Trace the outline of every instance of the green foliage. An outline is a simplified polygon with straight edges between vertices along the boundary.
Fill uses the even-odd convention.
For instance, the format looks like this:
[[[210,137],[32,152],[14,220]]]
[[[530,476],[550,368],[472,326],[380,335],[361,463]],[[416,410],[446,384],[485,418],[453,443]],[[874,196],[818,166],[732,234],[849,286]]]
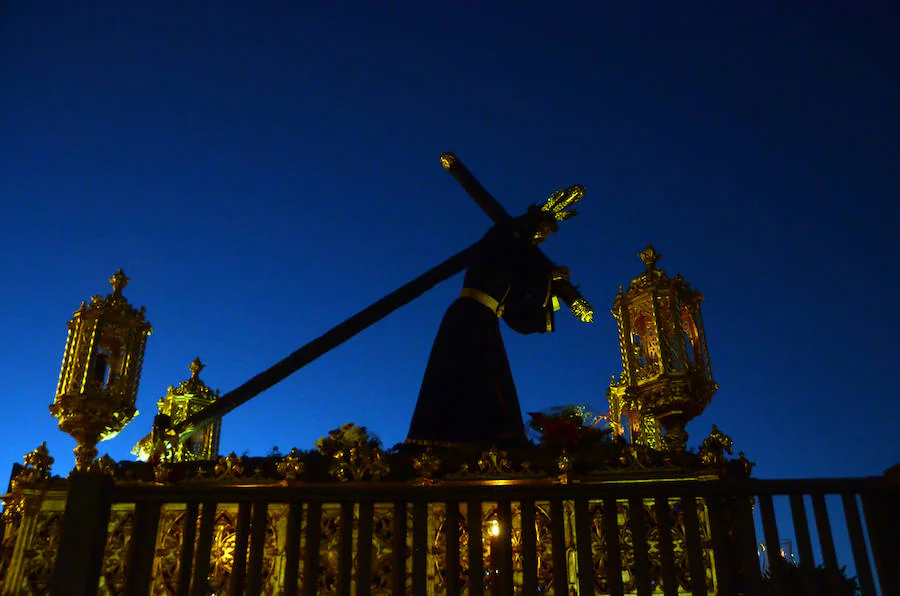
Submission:
[[[830,594],[829,587],[829,577],[824,565],[814,566],[810,564],[799,564],[781,563],[775,565],[763,575],[764,594],[771,595],[782,593],[793,594],[806,594],[805,588],[811,581],[815,594]],[[839,587],[838,596],[857,596],[860,591],[855,577],[848,577],[845,565],[839,569]],[[782,586],[786,589],[780,592],[775,589]]]
[[[358,426],[353,423],[345,423],[341,427],[331,430],[327,436],[319,438],[314,445],[320,453],[328,457],[332,457],[338,452],[356,446],[362,446],[380,449],[382,445],[380,440],[377,436],[370,434],[365,426]]]

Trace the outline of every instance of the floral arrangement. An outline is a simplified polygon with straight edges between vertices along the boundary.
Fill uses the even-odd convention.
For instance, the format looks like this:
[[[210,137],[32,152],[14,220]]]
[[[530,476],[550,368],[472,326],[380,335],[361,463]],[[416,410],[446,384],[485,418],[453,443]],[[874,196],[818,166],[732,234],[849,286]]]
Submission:
[[[540,444],[548,446],[569,449],[590,444],[610,442],[612,430],[609,426],[599,426],[602,421],[607,420],[606,416],[593,414],[587,406],[581,405],[568,405],[530,413],[529,427],[538,433]]]
[[[378,479],[386,475],[390,469],[385,460],[380,441],[376,436],[370,435],[365,426],[358,426],[353,423],[345,423],[341,427],[331,430],[328,435],[317,440],[314,445],[322,455],[330,460],[329,474],[342,481],[370,479]]]
[[[314,444],[318,451],[327,457],[333,457],[337,452],[351,447],[367,445],[373,447],[381,448],[381,442],[377,437],[369,435],[367,428],[364,426],[357,426],[355,423],[349,422],[342,425],[339,428],[329,431],[328,436],[320,437]]]

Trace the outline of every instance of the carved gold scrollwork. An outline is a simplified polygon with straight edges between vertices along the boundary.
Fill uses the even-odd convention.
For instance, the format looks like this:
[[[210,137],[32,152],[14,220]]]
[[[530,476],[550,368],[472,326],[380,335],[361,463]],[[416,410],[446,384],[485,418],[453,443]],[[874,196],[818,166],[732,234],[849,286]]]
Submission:
[[[112,511],[107,533],[107,543],[104,551],[102,572],[98,592],[104,594],[124,594],[127,579],[126,566],[134,519],[134,511]]]
[[[233,515],[225,511],[218,511],[214,525],[212,547],[210,553],[210,564],[208,580],[208,589],[213,593],[219,593],[226,589],[233,568],[236,533]]]
[[[392,505],[374,505],[372,548],[372,567],[370,593],[374,596],[386,596],[392,594],[392,586],[393,576],[392,561],[393,551],[392,544],[394,511]]]
[[[5,528],[3,538],[0,542],[0,588],[2,588],[5,584],[12,559],[13,553],[18,535],[18,523],[8,523]]]
[[[41,512],[37,518],[36,528],[29,546],[25,551],[23,559],[23,586],[14,593],[37,594],[44,594],[48,591],[57,553],[63,518],[62,512]]]
[[[557,480],[562,484],[567,484],[569,480],[569,472],[571,471],[573,462],[571,457],[566,449],[561,449],[561,450],[555,461],[558,473]]]
[[[427,484],[433,482],[433,477],[442,464],[442,460],[436,455],[430,447],[422,453],[416,456],[413,460],[413,465],[418,477],[418,483],[423,484]]]
[[[159,524],[160,530],[157,546],[157,551],[154,563],[154,583],[152,589],[154,595],[172,594],[176,593],[180,568],[180,556],[183,540],[183,512],[174,510],[167,505],[162,511]]]
[[[699,450],[700,456],[702,463],[708,466],[722,466],[726,464],[725,453],[732,455],[733,440],[719,430],[717,426],[713,425],[709,436],[703,441]]]
[[[112,477],[116,476],[118,469],[118,463],[107,454],[105,454],[96,460],[92,461],[89,467],[89,470],[105,474]]]
[[[51,467],[54,462],[54,458],[50,456],[45,441],[35,449],[23,456],[24,465],[17,475],[10,481],[10,493],[3,495],[4,509],[0,516],[5,524],[16,526],[26,511],[26,507],[39,511],[42,499],[33,500],[29,505],[23,491],[24,484],[46,483],[50,478]]]
[[[341,519],[340,507],[335,505],[323,507],[321,522],[319,553],[319,566],[317,594],[326,595],[336,594],[339,574],[340,532],[341,524],[346,522]],[[353,524],[352,518],[347,523]]]
[[[243,458],[238,456],[232,451],[227,457],[219,456],[214,467],[214,476],[218,479],[226,479],[239,478],[243,476],[245,471],[245,466]]]
[[[154,466],[153,470],[154,474],[154,477],[157,482],[165,482],[169,479],[169,475],[171,470],[168,464],[161,462]]]
[[[304,473],[304,464],[301,460],[301,452],[296,448],[294,448],[276,464],[276,470],[279,475],[288,480],[296,480]]]
[[[739,458],[738,461],[745,476],[749,478],[752,472],[752,468],[756,465],[755,463],[746,458],[745,454],[742,450],[739,454]]]
[[[340,481],[359,480],[378,480],[384,477],[390,470],[383,453],[379,448],[361,442],[353,446],[336,451],[332,457],[332,462],[329,468],[329,473]]]
[[[22,479],[30,481],[49,478],[51,467],[55,460],[50,455],[45,441],[37,448],[23,457],[25,466],[23,473],[27,472],[28,476]]]
[[[550,504],[549,503],[535,503],[535,518],[537,561],[537,588],[540,593],[549,593],[553,588],[553,569]]]
[[[506,451],[501,451],[498,447],[494,446],[487,451],[483,452],[477,463],[479,474],[490,475],[506,474],[512,472],[512,467]]]

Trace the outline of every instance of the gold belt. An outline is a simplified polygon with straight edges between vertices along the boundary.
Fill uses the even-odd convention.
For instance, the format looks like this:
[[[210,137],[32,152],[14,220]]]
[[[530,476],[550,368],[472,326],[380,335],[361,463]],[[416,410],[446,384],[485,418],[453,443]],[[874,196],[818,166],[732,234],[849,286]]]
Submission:
[[[490,309],[493,313],[499,317],[502,316],[503,310],[502,305],[495,299],[486,293],[470,288],[463,288],[460,294],[461,297],[470,298],[480,303]]]

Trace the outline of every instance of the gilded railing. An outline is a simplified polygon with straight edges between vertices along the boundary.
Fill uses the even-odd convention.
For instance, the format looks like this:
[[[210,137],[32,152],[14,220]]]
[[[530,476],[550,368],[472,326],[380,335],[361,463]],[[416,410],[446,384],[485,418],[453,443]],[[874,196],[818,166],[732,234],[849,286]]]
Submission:
[[[73,473],[55,507],[45,507],[21,517],[31,528],[8,524],[5,542],[14,545],[6,560],[17,557],[22,565],[4,578],[3,593],[128,594],[737,594],[847,594],[839,567],[851,556],[861,594],[897,593],[897,571],[887,566],[898,559],[897,487],[883,478],[796,480],[610,479],[572,484],[514,481],[457,481],[427,486],[384,482],[254,485],[188,482],[178,484],[118,483],[98,473]],[[760,560],[758,552],[778,553],[786,536],[796,541],[798,560],[793,566]],[[843,519],[849,544],[845,549],[836,537],[836,519]],[[29,531],[29,544],[15,541]],[[815,571],[815,560],[824,564],[821,575]]]

